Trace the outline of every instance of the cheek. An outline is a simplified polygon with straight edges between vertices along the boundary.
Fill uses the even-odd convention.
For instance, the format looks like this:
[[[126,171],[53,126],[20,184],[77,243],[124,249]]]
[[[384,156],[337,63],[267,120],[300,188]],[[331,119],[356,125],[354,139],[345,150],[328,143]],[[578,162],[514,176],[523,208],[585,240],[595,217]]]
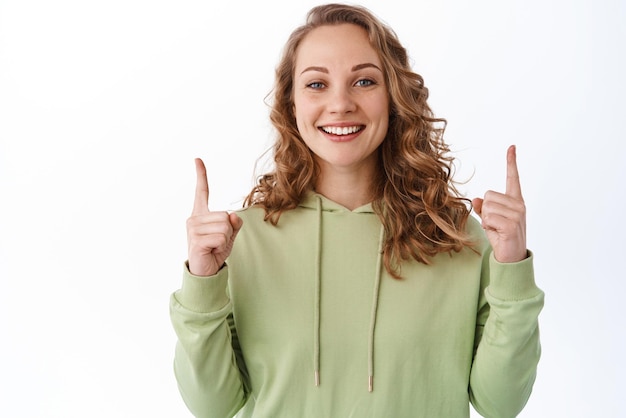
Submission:
[[[304,126],[302,122],[302,119],[297,115],[299,114],[295,113],[296,117],[296,125],[297,129],[300,134],[301,137],[304,129]]]
[[[294,100],[293,111],[298,129],[301,131],[310,127],[315,121],[315,113],[314,108],[311,104],[306,101],[302,100]]]
[[[381,128],[387,131],[389,123],[389,114],[390,110],[388,102],[383,99],[375,103],[374,103],[371,109],[373,115],[377,115],[376,120],[377,118]]]
[[[387,120],[389,119],[389,115],[391,110],[391,105],[387,96],[385,94],[384,98],[383,96],[379,102],[378,102],[380,107],[379,111],[381,115],[385,115],[383,117]]]
[[[302,119],[301,112],[302,108],[302,104],[298,94],[294,94],[292,103],[292,110],[293,114],[296,119],[296,121],[300,121],[301,117]]]
[[[293,107],[293,112],[298,130],[301,131],[303,127],[304,118],[302,114],[302,106],[294,104]]]
[[[363,102],[363,107],[372,119],[376,119],[380,121],[384,119],[388,119],[390,110],[390,104],[389,99],[386,94],[378,94],[367,97],[367,100]]]

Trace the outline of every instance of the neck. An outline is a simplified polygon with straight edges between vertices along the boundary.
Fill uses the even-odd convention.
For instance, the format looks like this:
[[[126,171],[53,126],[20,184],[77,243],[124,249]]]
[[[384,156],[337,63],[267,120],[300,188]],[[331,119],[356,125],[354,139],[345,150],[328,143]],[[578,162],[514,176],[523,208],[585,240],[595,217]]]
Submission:
[[[351,171],[352,170],[322,169],[316,184],[316,192],[337,203],[350,210],[353,210],[366,204],[371,202],[374,197],[372,185],[375,171],[374,169]]]

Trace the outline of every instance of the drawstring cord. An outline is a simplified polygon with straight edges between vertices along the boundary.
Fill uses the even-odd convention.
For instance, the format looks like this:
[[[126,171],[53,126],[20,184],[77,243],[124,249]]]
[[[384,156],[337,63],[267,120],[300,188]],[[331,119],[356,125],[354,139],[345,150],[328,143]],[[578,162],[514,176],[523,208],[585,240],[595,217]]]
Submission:
[[[377,313],[381,280],[381,272],[382,256],[384,236],[384,227],[381,226],[381,230],[379,240],[379,244],[373,292],[373,297],[370,320],[368,348],[368,391],[373,392],[374,362],[374,342]]]
[[[321,305],[321,255],[322,251],[321,247],[322,239],[322,199],[318,195],[317,206],[317,215],[318,231],[316,245],[315,275],[314,304],[314,351],[313,355],[314,381],[315,386],[320,386],[320,355]],[[374,346],[376,322],[382,272],[382,257],[384,238],[384,227],[381,226],[374,282],[369,331],[368,344],[368,391],[373,392],[374,364]]]
[[[317,207],[318,232],[316,246],[315,280],[314,311],[314,382],[315,386],[320,386],[320,322],[321,300],[321,253],[322,231],[322,204],[321,197],[318,196]]]

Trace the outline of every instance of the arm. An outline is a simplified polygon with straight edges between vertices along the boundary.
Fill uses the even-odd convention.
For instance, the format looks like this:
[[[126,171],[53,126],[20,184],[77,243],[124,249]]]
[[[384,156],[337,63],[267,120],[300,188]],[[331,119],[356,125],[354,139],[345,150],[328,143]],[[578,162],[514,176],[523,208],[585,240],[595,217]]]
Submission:
[[[486,417],[515,417],[526,403],[533,386],[540,354],[538,316],[543,306],[543,293],[535,285],[532,256],[526,246],[526,210],[521,190],[515,149],[512,145],[507,152],[507,176],[505,194],[488,190],[483,199],[473,199],[474,208],[482,220],[482,224],[493,251],[485,253],[482,274],[484,293],[480,298],[475,343],[475,352],[470,379],[470,398],[477,411]]]
[[[174,370],[181,394],[190,411],[197,417],[233,417],[245,402],[246,394],[238,365],[238,358],[241,370],[245,370],[232,318],[232,304],[227,294],[228,272],[225,262],[231,251],[236,237],[244,222],[234,213],[210,211],[208,207],[209,189],[205,166],[201,159],[195,159],[197,180],[193,211],[187,222],[187,230],[189,261],[185,266],[182,289],[172,295],[170,302],[170,315],[178,340],[175,353]]]
[[[174,369],[180,392],[189,410],[197,417],[233,417],[245,402],[247,397],[244,382],[245,368],[241,362],[241,353],[237,352],[238,347],[236,333],[232,321],[232,305],[227,295],[228,268],[224,267],[216,275],[209,277],[194,276],[185,268],[182,288],[170,297],[170,314],[173,326],[178,338],[175,354]]]
[[[535,286],[532,255],[520,262],[508,264],[498,263],[491,253],[485,261],[484,276],[489,283],[480,301],[474,357],[470,379],[470,399],[476,410],[484,417],[515,417],[525,405],[531,393],[535,378],[541,349],[539,339],[538,316],[543,306],[544,293]]]

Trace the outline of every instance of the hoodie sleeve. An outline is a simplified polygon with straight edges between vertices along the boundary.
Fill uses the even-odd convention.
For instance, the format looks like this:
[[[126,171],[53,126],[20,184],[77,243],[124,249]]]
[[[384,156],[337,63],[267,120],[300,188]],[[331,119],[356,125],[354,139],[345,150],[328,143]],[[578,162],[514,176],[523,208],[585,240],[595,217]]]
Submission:
[[[170,297],[170,317],[178,339],[175,351],[174,370],[180,392],[189,410],[197,417],[233,417],[246,401],[246,393],[243,375],[239,365],[243,366],[232,319],[232,304],[227,293],[228,267],[224,267],[215,276],[201,277],[192,275],[185,265],[182,287]]]
[[[541,350],[539,338],[538,317],[544,302],[544,293],[535,285],[533,265],[533,255],[529,252],[529,257],[521,262],[506,264],[497,262],[492,254],[488,254],[484,262],[483,277],[486,287],[480,299],[475,348],[475,352],[470,379],[470,398],[474,407],[482,416],[498,418],[515,417],[524,407],[531,393],[535,378]]]

